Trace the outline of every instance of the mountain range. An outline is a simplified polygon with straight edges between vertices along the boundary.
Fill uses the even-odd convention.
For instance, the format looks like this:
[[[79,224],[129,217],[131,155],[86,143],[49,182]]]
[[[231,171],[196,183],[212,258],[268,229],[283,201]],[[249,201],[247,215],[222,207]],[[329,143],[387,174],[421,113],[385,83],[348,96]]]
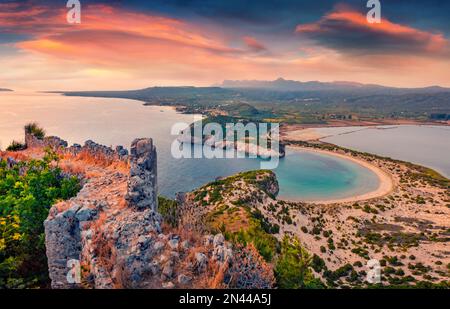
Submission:
[[[373,84],[365,84],[356,82],[342,81],[329,82],[311,81],[302,82],[300,81],[288,80],[281,78],[272,81],[256,80],[225,80],[218,87],[229,88],[263,89],[277,91],[290,91],[294,92],[301,91],[348,91],[361,90],[387,92],[404,92],[427,93],[445,92],[450,91],[450,88],[444,88],[439,86],[435,86],[419,88],[400,88],[390,87]]]

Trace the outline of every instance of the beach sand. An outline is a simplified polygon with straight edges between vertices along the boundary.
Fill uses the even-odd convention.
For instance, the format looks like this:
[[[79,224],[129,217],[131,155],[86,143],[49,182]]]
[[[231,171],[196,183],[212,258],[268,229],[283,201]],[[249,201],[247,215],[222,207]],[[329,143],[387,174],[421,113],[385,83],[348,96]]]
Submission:
[[[316,128],[308,128],[304,129],[293,130],[287,131],[282,133],[283,137],[284,140],[295,141],[304,141],[302,142],[309,141],[318,140],[325,137],[325,135],[321,134],[314,129]]]
[[[370,170],[375,173],[379,180],[379,185],[377,189],[373,191],[367,193],[346,198],[330,200],[318,201],[310,202],[316,204],[328,204],[345,203],[349,203],[373,199],[385,196],[390,193],[394,190],[394,183],[393,179],[390,174],[389,174],[378,167],[366,161],[350,156],[334,152],[297,146],[289,146],[290,148],[295,149],[319,153],[329,155],[335,156],[344,159],[349,160],[366,168]]]

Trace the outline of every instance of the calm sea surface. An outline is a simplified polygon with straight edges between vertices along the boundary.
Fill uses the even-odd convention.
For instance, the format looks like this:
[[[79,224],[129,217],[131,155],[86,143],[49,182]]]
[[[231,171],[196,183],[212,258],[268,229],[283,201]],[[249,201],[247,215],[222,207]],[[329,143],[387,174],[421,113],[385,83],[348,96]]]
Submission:
[[[415,163],[432,168],[448,178],[450,178],[450,127],[446,126],[431,126],[406,125],[402,126],[359,127],[335,128],[321,128],[316,130],[327,137],[321,140],[348,148],[380,155]]]
[[[160,193],[172,197],[178,192],[185,192],[194,189],[219,177],[231,175],[241,171],[260,169],[260,159],[176,159],[171,156],[170,148],[175,138],[170,132],[173,124],[179,122],[190,124],[195,116],[180,114],[170,108],[164,107],[143,106],[141,102],[122,99],[69,97],[53,94],[25,93],[0,93],[0,146],[3,150],[13,140],[23,140],[23,124],[32,121],[36,121],[45,128],[48,134],[62,137],[70,143],[83,143],[88,139],[110,146],[123,145],[127,148],[135,137],[152,137],[158,150],[158,184]],[[280,183],[280,197],[296,200],[321,200],[343,198],[373,191],[378,185],[377,177],[370,171],[350,161],[326,155],[288,149],[286,158],[282,159],[278,167],[275,171]]]

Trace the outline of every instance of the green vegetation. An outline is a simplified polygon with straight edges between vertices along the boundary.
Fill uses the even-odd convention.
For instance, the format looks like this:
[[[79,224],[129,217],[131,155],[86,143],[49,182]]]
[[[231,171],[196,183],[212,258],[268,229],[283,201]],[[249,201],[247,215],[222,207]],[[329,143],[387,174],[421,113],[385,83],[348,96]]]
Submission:
[[[226,239],[232,242],[244,245],[252,244],[266,261],[271,261],[279,250],[278,240],[272,235],[279,232],[279,225],[270,223],[268,219],[264,217],[261,212],[250,207],[251,200],[242,198],[232,202],[232,205],[224,204],[223,197],[227,195],[227,192],[234,190],[234,184],[239,181],[243,181],[256,186],[267,194],[273,196],[269,191],[269,187],[274,179],[274,173],[264,170],[254,171],[245,172],[210,183],[197,190],[194,200],[202,205],[215,205],[215,207],[206,217],[206,223],[209,229],[215,233],[222,232]],[[250,198],[257,199],[261,197],[256,194]]]
[[[253,216],[247,208],[247,212],[251,214],[249,220],[247,227],[241,229],[237,232],[231,232],[227,231],[225,225],[223,232],[227,240],[237,243],[245,245],[252,243],[261,255],[266,261],[271,261],[278,251],[278,242],[276,238],[268,233],[264,228],[261,220]]]
[[[24,126],[26,134],[31,134],[37,138],[42,140],[45,136],[45,130],[42,128],[36,123],[30,123]]]
[[[53,164],[59,158],[48,150],[46,156],[40,160],[33,160],[26,162],[20,162],[11,168],[7,167],[6,161],[0,161],[0,288],[13,288],[44,287],[48,286],[49,280],[47,270],[47,263],[45,251],[45,241],[43,221],[47,218],[50,207],[58,201],[68,199],[76,195],[80,188],[79,180],[74,177],[63,177],[60,169]]]
[[[17,141],[12,141],[10,145],[8,146],[6,150],[9,151],[17,151],[24,150],[26,147],[27,146],[22,143]]]
[[[179,216],[178,209],[178,205],[176,201],[166,198],[162,196],[158,196],[158,210],[161,215],[162,215],[163,219],[163,221],[173,227],[177,227],[178,225],[178,220]]]
[[[318,279],[314,277],[312,270],[313,260],[315,267],[319,267],[317,264],[317,259],[315,259],[303,248],[298,239],[285,236],[281,244],[281,252],[277,259],[275,267],[275,274],[278,286],[284,289],[317,289],[325,287],[323,283]]]
[[[449,114],[449,100],[448,89],[441,92],[417,93],[408,89],[359,87],[342,89],[294,90],[279,90],[268,88],[232,88],[210,87],[154,87],[139,90],[121,91],[69,92],[64,95],[77,96],[126,98],[144,101],[150,105],[157,105],[182,106],[181,110],[188,113],[200,113],[208,115],[214,114],[210,110],[219,110],[236,117],[263,119],[275,122],[296,124],[317,123],[324,123],[329,120],[340,119],[346,120],[363,119],[409,118],[421,120],[429,120],[432,114]]]
[[[204,132],[205,127],[209,124],[217,124],[221,127],[221,132],[217,132],[214,130],[209,134],[216,136],[221,139],[225,139],[228,141],[239,141],[244,142],[244,140],[240,140],[235,129],[234,138],[231,134],[234,127],[228,128],[228,124],[235,125],[241,124],[245,126],[249,125],[248,129],[253,129],[256,131],[251,133],[260,134],[260,128],[258,124],[262,124],[263,123],[267,125],[267,132],[262,132],[262,134],[270,133],[272,128],[272,124],[265,121],[264,117],[244,113],[244,115],[235,115],[237,111],[234,111],[233,116],[227,115],[211,115],[205,118],[201,121],[195,122],[190,125],[190,133],[192,137],[197,129],[202,131],[200,132]],[[246,132],[245,141],[249,143],[254,143],[259,144],[260,140],[261,139],[251,140],[250,132]],[[208,137],[204,134],[202,137],[204,139]],[[265,116],[270,116],[272,115],[265,114]],[[200,125],[202,126],[200,129]]]

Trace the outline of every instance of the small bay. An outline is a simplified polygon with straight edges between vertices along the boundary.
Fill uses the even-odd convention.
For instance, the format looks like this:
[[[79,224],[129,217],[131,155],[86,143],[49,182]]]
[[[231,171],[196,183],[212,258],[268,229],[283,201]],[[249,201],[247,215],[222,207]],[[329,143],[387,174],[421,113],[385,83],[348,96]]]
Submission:
[[[216,179],[243,171],[260,169],[260,159],[176,159],[172,157],[170,149],[176,137],[171,135],[171,127],[178,122],[189,124],[194,120],[194,115],[179,114],[171,107],[143,106],[142,102],[123,99],[77,97],[67,97],[56,94],[32,93],[0,93],[0,143],[2,150],[13,140],[23,140],[23,124],[34,120],[45,128],[48,134],[62,137],[70,143],[82,143],[89,139],[110,146],[122,145],[128,147],[135,137],[152,137],[158,150],[158,186],[161,194],[172,197],[178,192],[187,192]],[[305,200],[309,201],[345,198],[370,192],[376,189],[378,185],[377,176],[369,170],[353,162],[329,155],[288,148],[286,156],[275,171],[280,184],[280,197],[292,200]]]

